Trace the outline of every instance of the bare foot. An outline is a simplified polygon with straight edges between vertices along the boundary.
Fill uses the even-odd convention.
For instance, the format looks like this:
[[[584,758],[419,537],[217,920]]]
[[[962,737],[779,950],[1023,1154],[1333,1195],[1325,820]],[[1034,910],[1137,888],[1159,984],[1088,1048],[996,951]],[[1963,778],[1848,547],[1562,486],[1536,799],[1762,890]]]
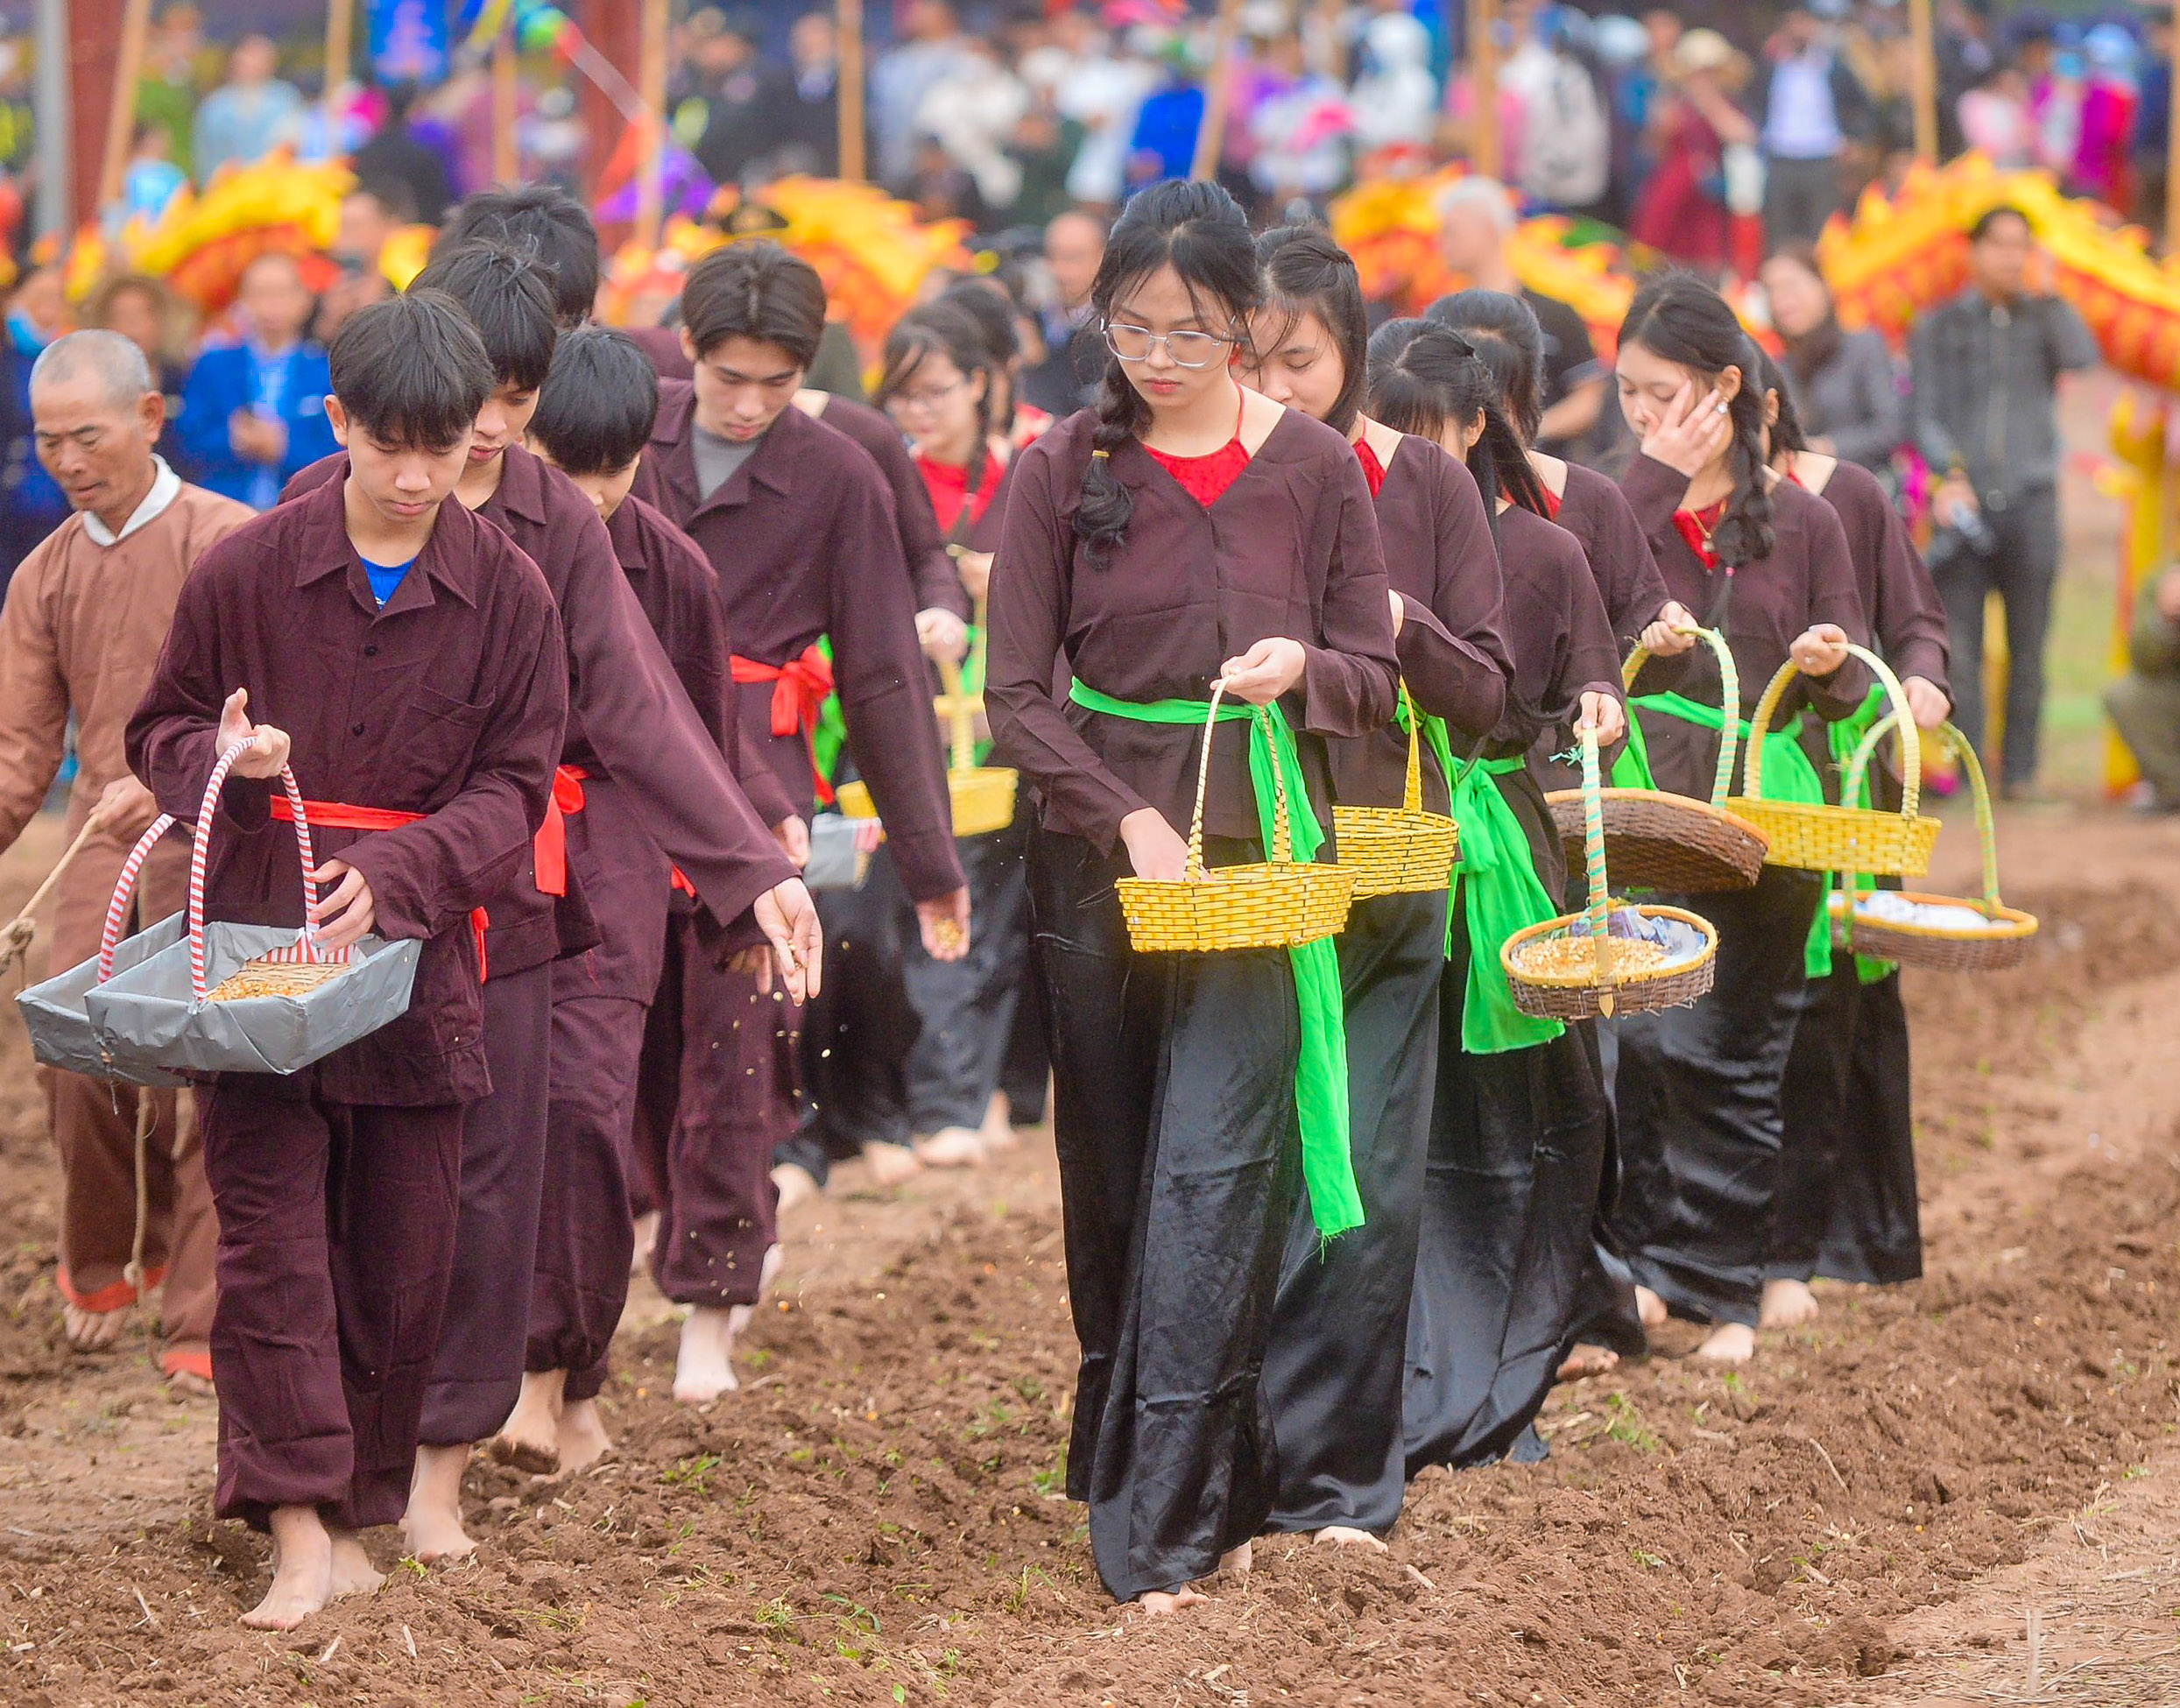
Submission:
[[[1570,1382],[1608,1373],[1615,1368],[1619,1359],[1619,1354],[1609,1347],[1578,1342],[1558,1369],[1556,1380],[1562,1382]]]
[[[241,1617],[241,1623],[253,1629],[291,1630],[326,1606],[332,1594],[332,1542],[314,1507],[292,1506],[275,1508],[269,1520],[274,1540],[272,1584],[258,1606]]]
[[[557,1431],[559,1470],[562,1475],[577,1473],[588,1469],[612,1449],[595,1398],[566,1402],[561,1413]]]
[[[872,1141],[863,1145],[862,1154],[875,1184],[888,1188],[900,1186],[921,1172],[922,1166],[914,1151],[904,1146]]]
[[[127,1304],[111,1311],[95,1312],[69,1303],[63,1306],[64,1333],[71,1347],[81,1353],[102,1350],[116,1343],[126,1323],[131,1309]]]
[[[648,1271],[655,1247],[660,1221],[660,1213],[653,1210],[636,1217],[633,1225],[634,1239],[630,1272],[631,1276],[641,1275]]]
[[[1753,1358],[1754,1349],[1754,1330],[1746,1324],[1723,1323],[1717,1326],[1697,1349],[1694,1357],[1713,1362],[1736,1365],[1745,1363]]]
[[[1339,1547],[1360,1547],[1377,1553],[1389,1552],[1386,1543],[1373,1534],[1357,1528],[1344,1526],[1327,1526],[1314,1534],[1313,1541],[1318,1544]]]
[[[331,1529],[330,1597],[335,1599],[349,1595],[374,1593],[384,1582],[384,1575],[376,1570],[355,1531]]]
[[[943,1128],[927,1137],[917,1137],[913,1143],[915,1158],[928,1168],[947,1168],[980,1166],[985,1160],[985,1147],[981,1133],[976,1129],[958,1126]]]
[[[1014,1151],[1019,1147],[1021,1141],[1012,1125],[1011,1103],[1005,1091],[994,1091],[989,1102],[984,1119],[979,1132],[987,1154],[997,1154]]]
[[[1217,1569],[1220,1572],[1231,1572],[1238,1576],[1245,1576],[1252,1570],[1253,1560],[1252,1542],[1245,1542],[1221,1556]]]
[[[778,1193],[777,1214],[783,1216],[800,1204],[817,1197],[822,1189],[811,1172],[797,1163],[780,1163],[771,1169],[771,1177]]]
[[[460,1502],[462,1479],[471,1450],[468,1444],[419,1445],[410,1500],[401,1522],[409,1553],[424,1563],[473,1555],[476,1545],[462,1528]]]
[[[1797,1327],[1812,1321],[1819,1314],[1820,1305],[1809,1285],[1803,1281],[1782,1278],[1767,1281],[1764,1286],[1758,1327],[1767,1330],[1784,1330]]]
[[[486,1446],[495,1462],[535,1474],[549,1475],[561,1468],[558,1446],[559,1423],[566,1371],[525,1372],[518,1403],[497,1435]]]
[[[696,1306],[683,1322],[672,1396],[684,1404],[707,1404],[739,1387],[738,1379],[731,1367],[730,1356],[736,1325],[732,1321],[737,1309],[747,1314],[748,1307]]]
[[[1170,1592],[1146,1592],[1139,1597],[1138,1604],[1146,1614],[1155,1617],[1171,1614],[1183,1607],[1204,1602],[1209,1599],[1190,1586]]]
[[[165,1378],[170,1394],[178,1397],[209,1399],[217,1397],[212,1380],[190,1371],[178,1370],[167,1373]]]
[[[1647,1288],[1639,1285],[1634,1288],[1640,1323],[1647,1330],[1664,1326],[1669,1319],[1669,1311],[1661,1296]]]

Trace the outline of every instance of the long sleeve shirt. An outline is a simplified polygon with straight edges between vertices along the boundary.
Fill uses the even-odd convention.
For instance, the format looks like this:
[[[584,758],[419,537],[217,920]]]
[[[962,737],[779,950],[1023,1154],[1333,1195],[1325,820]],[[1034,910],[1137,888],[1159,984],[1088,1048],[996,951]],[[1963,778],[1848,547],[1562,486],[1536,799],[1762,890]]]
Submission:
[[[1805,434],[1830,439],[1834,455],[1872,469],[1881,468],[1909,436],[1908,401],[1894,358],[1881,335],[1869,329],[1842,333],[1835,355],[1805,381],[1798,381],[1790,370],[1788,378]]]
[[[248,689],[250,716],[290,734],[290,765],[306,799],[426,815],[399,829],[366,833],[323,825],[312,831],[315,857],[348,861],[370,884],[379,935],[423,941],[408,1011],[393,1022],[317,1064],[320,1088],[334,1102],[406,1106],[473,1101],[490,1093],[470,910],[498,906],[546,813],[568,710],[568,668],[552,594],[533,563],[504,535],[451,501],[441,505],[428,543],[383,608],[347,533],[342,483],[334,483],[243,525],[206,553],[182,589],[155,675],[126,729],[129,762],[169,813],[194,819],[215,761],[222,704],[237,687]],[[304,897],[294,828],[268,812],[276,780],[229,777],[208,836],[207,917],[268,926],[300,926]]]
[[[1581,695],[1592,691],[1620,698],[1619,653],[1595,579],[1573,535],[1553,522],[1514,505],[1499,515],[1500,548],[1506,569],[1506,633],[1513,664],[1513,693],[1527,709],[1544,717],[1556,733],[1565,734],[1578,719]],[[1486,757],[1507,757],[1523,749],[1522,732],[1511,723],[1496,732]]]
[[[1091,568],[1073,526],[1097,418],[1078,412],[1019,454],[991,590],[992,638],[985,695],[997,752],[1039,791],[1045,826],[1112,850],[1126,815],[1150,806],[1183,835],[1190,822],[1203,729],[1104,716],[1055,696],[1058,657],[1088,686],[1125,701],[1207,700],[1222,665],[1263,639],[1291,638],[1304,648],[1304,677],[1281,703],[1296,731],[1307,787],[1328,826],[1330,794],[1322,737],[1358,737],[1389,722],[1397,703],[1398,673],[1386,574],[1368,486],[1352,449],[1340,434],[1289,410],[1218,502],[1207,510],[1132,439],[1112,451],[1109,466],[1134,500],[1131,526],[1104,568]],[[1252,840],[1261,834],[1244,739],[1238,730],[1213,744],[1204,822],[1210,835]]]
[[[1610,478],[1586,466],[1565,463],[1564,488],[1553,521],[1576,538],[1603,598],[1610,626],[1623,654],[1631,650],[1644,629],[1656,620],[1670,596],[1641,526],[1620,488]]]
[[[2093,336],[2078,311],[2057,296],[2028,297],[2009,305],[1994,303],[1972,289],[1918,319],[1911,334],[1911,422],[1914,436],[1926,459],[1940,472],[1963,467],[1982,501],[1994,507],[2057,483],[2059,448],[2055,402],[2059,374],[2093,366],[2101,359]]]
[[[1819,494],[1837,512],[1845,533],[1860,602],[1881,654],[1901,677],[1921,676],[1950,695],[1949,650],[1945,607],[1903,521],[1880,483],[1868,470],[1841,457]]]

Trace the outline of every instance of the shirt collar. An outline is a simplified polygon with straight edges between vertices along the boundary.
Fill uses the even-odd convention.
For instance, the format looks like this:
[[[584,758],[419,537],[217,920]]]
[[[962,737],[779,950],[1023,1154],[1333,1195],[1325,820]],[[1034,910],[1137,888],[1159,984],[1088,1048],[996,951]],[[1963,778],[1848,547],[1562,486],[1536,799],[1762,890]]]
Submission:
[[[481,511],[499,505],[536,525],[549,520],[550,510],[545,464],[522,445],[511,443],[504,450],[502,476],[497,491]]]
[[[477,604],[476,564],[482,522],[452,495],[441,503],[431,535],[413,561],[412,569],[383,609],[371,598],[370,610],[390,615],[432,602],[422,583],[427,575],[467,606]],[[273,514],[294,513],[295,525],[302,535],[294,585],[304,588],[334,574],[348,572],[350,587],[369,596],[368,581],[346,527],[344,488],[348,471],[345,457],[335,475],[314,491],[279,507]]]
[[[110,547],[145,526],[163,514],[180,494],[183,483],[162,457],[153,455],[157,473],[149,491],[116,536],[95,513],[82,512],[85,532],[96,546]]]

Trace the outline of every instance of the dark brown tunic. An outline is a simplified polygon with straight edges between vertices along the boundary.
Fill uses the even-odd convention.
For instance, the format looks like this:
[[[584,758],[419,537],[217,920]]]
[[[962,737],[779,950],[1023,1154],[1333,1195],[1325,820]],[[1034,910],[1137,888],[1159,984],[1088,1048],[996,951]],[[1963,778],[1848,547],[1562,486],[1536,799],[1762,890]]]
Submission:
[[[1580,544],[1603,599],[1612,632],[1624,655],[1648,625],[1656,619],[1670,596],[1640,524],[1620,488],[1603,473],[1569,462],[1558,513],[1552,519]]]
[[[892,493],[900,537],[914,587],[917,610],[947,609],[967,621],[971,614],[970,603],[948,554],[932,501],[900,430],[878,409],[829,394],[818,420],[851,438],[872,457]]]
[[[1791,642],[1813,624],[1836,623],[1854,642],[1867,645],[1868,631],[1845,533],[1833,507],[1783,479],[1772,488],[1774,548],[1770,555],[1732,573],[1705,567],[1672,519],[1689,487],[1686,476],[1653,459],[1638,455],[1620,483],[1645,533],[1670,594],[1709,626],[1722,627],[1737,664],[1743,718],[1749,717],[1772,676],[1787,662]],[[1660,789],[1708,800],[1718,757],[1718,734],[1676,718],[1654,718],[1644,723],[1653,773]],[[1867,692],[1868,672],[1852,659],[1830,678],[1797,677],[1782,697],[1772,727],[1781,728],[1806,704],[1831,722],[1851,715]],[[1674,689],[1704,704],[1717,705],[1720,689],[1717,664],[1707,648],[1700,646],[1678,657],[1650,660],[1635,684],[1636,695]]]
[[[1599,591],[1577,542],[1566,529],[1515,505],[1499,516],[1500,549],[1506,570],[1506,633],[1513,658],[1514,693],[1527,707],[1549,721],[1552,734],[1563,738],[1579,716],[1580,695],[1593,691],[1620,697],[1619,655]],[[1502,724],[1486,750],[1489,757],[1507,757],[1522,748],[1511,724]]]
[[[1206,510],[1132,440],[1111,453],[1111,468],[1134,499],[1131,528],[1104,570],[1091,569],[1073,528],[1097,418],[1080,411],[1019,454],[992,586],[992,641],[985,695],[998,752],[1039,788],[1046,829],[1086,839],[1110,854],[1126,814],[1153,806],[1183,835],[1191,819],[1203,730],[1102,716],[1054,697],[1055,660],[1061,652],[1084,683],[1125,701],[1207,700],[1221,665],[1261,639],[1286,636],[1305,647],[1302,684],[1281,702],[1297,732],[1305,774],[1322,821],[1330,826],[1323,736],[1357,737],[1388,723],[1397,702],[1398,670],[1383,561],[1367,484],[1351,446],[1331,428],[1290,410],[1218,502]],[[1204,828],[1212,836],[1253,839],[1261,834],[1241,731],[1213,744]]]
[[[249,688],[250,716],[289,732],[293,767],[305,798],[430,815],[399,829],[364,833],[327,827],[313,832],[316,855],[349,860],[370,882],[381,935],[425,940],[409,1009],[400,1019],[317,1064],[319,1092],[334,1103],[408,1105],[470,1102],[489,1093],[469,911],[499,906],[544,815],[568,710],[567,667],[551,592],[526,554],[452,501],[442,506],[428,545],[382,610],[346,532],[342,486],[337,482],[248,523],[204,554],[185,586],[152,684],[128,727],[129,762],[170,813],[194,818],[212,766],[221,705],[236,687]],[[293,828],[269,817],[272,782],[229,778],[210,847],[206,897],[208,917],[265,925],[300,926],[303,898]]]
[[[1859,464],[1840,460],[1820,495],[1838,513],[1845,533],[1860,599],[1881,653],[1899,677],[1921,676],[1950,694],[1948,637],[1945,608],[1903,520],[1877,476]]]
[[[689,879],[709,910],[723,922],[739,920],[759,895],[794,875],[680,686],[623,570],[596,509],[568,478],[519,446],[510,446],[498,489],[475,513],[499,529],[537,563],[557,604],[566,640],[569,713],[589,742],[587,762],[612,774],[648,834]],[[563,951],[553,898],[537,890],[532,855],[526,851],[516,880],[493,907],[488,958],[494,972],[512,972],[547,963]],[[289,483],[283,499],[347,476],[346,455],[335,455],[301,470]]]
[[[1407,608],[1395,646],[1403,678],[1419,710],[1445,718],[1457,755],[1499,723],[1513,667],[1504,631],[1506,613],[1498,550],[1477,484],[1464,466],[1428,439],[1403,434],[1373,502],[1388,579]],[[1403,797],[1407,738],[1397,727],[1381,727],[1358,739],[1331,744],[1330,753],[1336,798],[1347,805],[1399,806]],[[1443,814],[1450,809],[1449,788],[1427,746],[1422,768],[1426,807]]]
[[[737,653],[769,666],[788,663],[827,635],[851,752],[882,815],[894,859],[913,900],[929,900],[963,886],[914,613],[890,497],[871,458],[843,434],[792,407],[783,411],[758,448],[707,501],[699,496],[693,450],[694,391],[667,388],[646,456],[646,469],[662,498],[658,506],[690,535],[716,574]],[[765,754],[787,794],[807,814],[812,800],[811,758],[804,734],[770,735],[773,683],[741,684],[739,716],[752,732],[764,732]]]
[[[688,383],[693,375],[693,364],[681,346],[680,328],[658,326],[624,328],[651,362],[661,379]]]

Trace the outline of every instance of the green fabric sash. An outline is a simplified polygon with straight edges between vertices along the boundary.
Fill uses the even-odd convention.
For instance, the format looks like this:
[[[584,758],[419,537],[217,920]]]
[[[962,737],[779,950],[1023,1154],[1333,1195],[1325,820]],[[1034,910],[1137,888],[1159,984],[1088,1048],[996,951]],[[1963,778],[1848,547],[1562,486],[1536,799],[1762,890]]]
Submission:
[[[1873,685],[1863,703],[1851,716],[1828,726],[1830,751],[1834,766],[1843,773],[1868,730],[1889,709],[1887,694],[1882,685]],[[1898,963],[1859,954],[1855,957],[1859,982],[1865,985],[1878,983],[1898,969]],[[1866,772],[1856,799],[1842,804],[1867,808],[1873,805]],[[1857,873],[1854,888],[1857,894],[1876,887],[1871,874]],[[1838,882],[1838,874],[1827,874],[1824,914],[1829,920],[1830,897]]]
[[[1725,721],[1721,709],[1704,705],[1675,693],[1640,696],[1630,701],[1628,747],[1613,768],[1613,787],[1654,787],[1637,709],[1647,709],[1723,733]],[[1799,719],[1782,729],[1765,733],[1761,772],[1767,800],[1803,804],[1824,804],[1822,780],[1796,738]],[[1810,978],[1828,976],[1831,969],[1831,940],[1828,905],[1820,902],[1805,943],[1805,972]],[[1737,719],[1736,730],[1744,746],[1755,738],[1747,722]],[[1645,780],[1629,781],[1625,779],[1638,774]]]
[[[1565,1027],[1556,1020],[1528,1016],[1516,1007],[1499,950],[1515,933],[1558,916],[1562,909],[1540,882],[1524,828],[1493,779],[1521,770],[1527,760],[1520,755],[1473,761],[1460,771],[1452,793],[1453,815],[1459,827],[1461,858],[1455,881],[1470,936],[1470,955],[1462,1022],[1462,1048],[1468,1054],[1496,1054],[1533,1047],[1562,1035]]]
[[[1316,1226],[1325,1239],[1364,1225],[1365,1217],[1352,1170],[1343,989],[1337,949],[1331,938],[1289,949],[1298,1001],[1301,1043],[1295,1082],[1303,1169]],[[1277,779],[1285,777],[1293,857],[1298,862],[1312,861],[1325,838],[1303,783],[1294,732],[1280,709],[1221,702],[1217,719],[1249,723],[1248,757],[1266,858],[1272,858]],[[1203,724],[1210,709],[1203,702],[1180,699],[1131,703],[1090,688],[1077,678],[1069,688],[1072,701],[1098,713],[1146,723],[1181,725]]]

